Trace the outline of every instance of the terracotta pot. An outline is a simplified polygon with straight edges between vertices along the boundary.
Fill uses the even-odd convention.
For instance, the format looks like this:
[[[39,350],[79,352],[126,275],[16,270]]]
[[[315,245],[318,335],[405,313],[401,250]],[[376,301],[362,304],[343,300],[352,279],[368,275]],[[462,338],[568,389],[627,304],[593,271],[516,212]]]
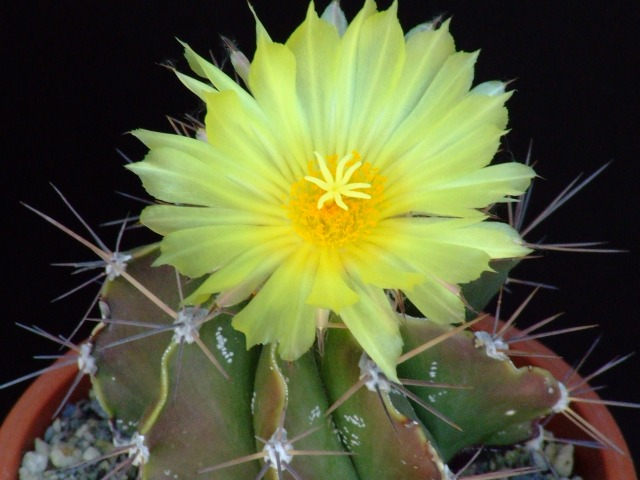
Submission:
[[[51,418],[75,377],[77,371],[75,365],[50,372],[38,378],[28,389],[11,411],[0,429],[0,480],[16,480],[23,453],[31,449],[35,438],[41,437],[51,422]],[[576,448],[576,472],[586,480],[638,480],[628,448],[615,421],[605,406],[601,405],[581,403],[571,407],[624,451],[624,456],[610,449],[598,449]],[[515,357],[514,363],[534,365],[547,369],[557,378],[563,378],[570,369],[569,365],[557,358],[531,358],[526,360]],[[565,438],[585,438],[584,434],[562,415],[557,415],[549,426],[559,436]],[[518,349],[536,354],[555,355],[552,351],[536,341],[518,343]],[[72,401],[86,396],[90,387],[89,381],[86,377],[73,394]],[[581,396],[593,399],[599,399],[593,391]],[[572,379],[578,380],[580,376],[574,375]]]
[[[597,449],[582,447],[577,447],[575,451],[575,473],[581,476],[586,480],[638,480],[633,461],[629,452],[628,447],[614,418],[604,405],[583,403],[572,403],[571,408],[623,451],[623,455],[611,449]],[[513,356],[512,361],[518,366],[530,365],[540,367],[549,371],[555,378],[560,379],[566,378],[572,367],[559,358],[529,357],[519,357]],[[588,439],[585,433],[563,415],[555,415],[548,426],[549,430],[553,431],[556,436],[564,438]],[[517,343],[517,349],[536,355],[555,356],[556,354],[538,341],[525,341]],[[493,318],[488,317],[474,328],[490,331],[493,326]],[[596,392],[586,392],[579,397],[595,400],[600,400]],[[573,373],[569,383],[580,382],[580,375]],[[513,327],[511,336],[515,336],[520,332]]]
[[[18,480],[18,472],[24,452],[31,450],[35,439],[43,436],[47,428],[52,423],[52,417],[66,394],[78,371],[74,364],[66,367],[51,371],[37,378],[29,387],[12,409],[4,421],[0,429],[0,480]],[[78,386],[71,397],[72,402],[87,397],[90,387],[90,380],[86,376]]]

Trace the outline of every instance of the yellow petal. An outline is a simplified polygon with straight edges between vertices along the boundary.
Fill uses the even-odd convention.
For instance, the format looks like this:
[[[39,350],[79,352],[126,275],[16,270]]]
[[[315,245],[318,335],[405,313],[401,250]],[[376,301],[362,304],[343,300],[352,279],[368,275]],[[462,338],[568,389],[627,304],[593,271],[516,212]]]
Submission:
[[[179,72],[175,70],[174,72],[178,78],[183,84],[186,87],[193,93],[198,96],[201,100],[205,100],[207,94],[211,93],[216,91],[216,89],[209,85]]]
[[[515,258],[524,256],[531,252],[531,249],[524,247],[523,242],[519,234],[513,228],[506,224],[495,222],[483,222],[476,225],[456,230],[452,230],[443,236],[442,240],[454,245],[465,246],[480,249],[488,254],[492,259],[509,258]]]
[[[463,322],[465,313],[465,306],[459,294],[459,289],[455,286],[446,283],[436,278],[430,278],[424,283],[417,286],[410,290],[404,292],[408,298],[420,311],[427,318],[432,321],[443,324]]]
[[[337,150],[341,152],[349,152],[355,149],[366,157],[370,144],[389,131],[388,123],[384,121],[383,112],[395,100],[393,95],[401,75],[405,59],[405,45],[403,32],[397,18],[397,4],[395,1],[386,11],[375,13],[364,20],[360,29],[351,33],[349,29],[343,38],[342,53],[338,75],[339,93],[336,100],[339,107],[344,104],[344,114],[338,113],[337,129],[342,133],[338,139]]]
[[[417,105],[398,127],[393,136],[386,142],[381,151],[371,158],[376,167],[383,168],[403,155],[414,145],[421,134],[428,133],[428,126],[438,121],[452,109],[468,92],[473,79],[473,68],[477,57],[477,53],[458,52],[448,58],[440,69]]]
[[[404,153],[385,169],[384,174],[395,178],[410,169],[415,169],[415,165],[424,163],[427,167],[434,166],[437,159],[445,151],[457,151],[462,152],[466,147],[471,149],[476,146],[473,142],[485,143],[485,139],[480,134],[488,135],[488,139],[495,138],[490,132],[503,132],[507,122],[507,112],[503,104],[510,97],[510,92],[499,96],[469,95],[459,102],[451,107],[450,111],[439,119],[432,122],[422,135],[407,140]],[[497,146],[490,156],[486,155],[481,158],[484,163],[479,164],[477,159],[471,157],[472,151],[467,156],[469,161],[465,163],[466,172],[460,172],[454,163],[452,170],[441,168],[439,173],[443,175],[457,176],[487,165],[497,150]],[[421,172],[423,178],[428,177],[429,183],[442,182],[440,177]],[[403,127],[399,127],[397,134],[401,136]],[[448,161],[442,156],[442,161],[448,165]]]
[[[206,273],[211,273],[227,263],[240,254],[261,244],[273,241],[289,234],[291,229],[285,227],[226,226],[210,226],[176,231],[165,236],[161,245],[162,253],[156,264],[169,264],[174,266],[182,273],[191,277],[198,277]]]
[[[369,241],[378,242],[426,276],[433,276],[449,283],[465,283],[478,278],[483,271],[489,270],[488,264],[491,257],[479,246],[458,245],[448,241],[448,235],[451,229],[446,225],[451,222],[439,222],[440,229],[435,229],[430,225],[425,225],[421,233],[413,224],[411,229],[403,227],[400,223],[410,224],[411,222],[399,220],[395,224],[396,232],[390,235],[386,229],[381,229]]]
[[[153,205],[144,210],[142,216],[142,223],[159,234],[165,235],[174,231],[206,226],[225,225],[281,226],[289,224],[285,216],[269,216],[249,210],[228,209],[212,207],[194,207],[167,205]]]
[[[379,288],[362,285],[355,285],[355,291],[360,297],[360,301],[353,305],[344,308],[341,313],[341,318],[360,345],[390,380],[398,381],[396,371],[397,360],[402,352],[403,343],[399,333],[399,327],[396,315],[390,307],[388,299],[383,291]]]
[[[356,246],[351,246],[344,256],[345,267],[351,276],[359,278],[366,284],[386,289],[409,289],[425,280],[424,274],[418,273],[411,262],[406,262],[385,245],[381,246],[371,239]]]
[[[270,126],[268,119],[261,110],[247,110],[236,94],[230,91],[211,94],[206,96],[207,110],[205,122],[208,141],[227,159],[228,163],[235,164],[235,169],[242,165],[244,174],[249,178],[267,179],[275,187],[270,193],[278,203],[282,203],[288,197],[292,176],[292,172],[284,154],[283,146],[279,143]]]
[[[386,216],[393,216],[412,211],[421,211],[416,202],[415,192],[424,190],[431,186],[438,186],[457,179],[489,164],[497,151],[503,131],[492,125],[486,125],[472,131],[445,149],[432,156],[425,155],[420,149],[409,153],[384,172],[385,176],[388,180],[385,190],[384,210]],[[452,215],[447,212],[431,211],[435,215]]]
[[[293,361],[305,353],[315,341],[315,307],[308,305],[305,300],[311,288],[313,276],[305,270],[310,252],[306,249],[301,249],[281,264],[256,295],[233,319],[232,326],[246,335],[248,347],[260,343],[278,343],[278,352],[283,359]]]
[[[500,202],[510,201],[508,196],[519,196],[526,190],[535,174],[531,168],[522,164],[514,163],[507,163],[491,166],[478,170],[453,181],[432,187],[410,190],[413,195],[398,195],[388,207],[389,212],[399,211],[401,206],[403,212],[422,212],[432,215],[470,217],[483,215],[475,210]]]
[[[205,281],[196,291],[194,295],[209,295],[227,290],[242,284],[247,283],[257,287],[264,282],[283,261],[291,255],[298,245],[292,236],[283,236],[256,244],[231,259],[211,275]]]
[[[287,161],[292,175],[289,179],[291,183],[304,175],[306,170],[307,162],[310,158],[314,149],[310,142],[307,123],[299,104],[296,89],[296,60],[294,55],[286,46],[275,43],[268,43],[259,39],[259,45],[252,63],[249,75],[249,87],[252,93],[264,114],[268,118],[274,135],[279,141],[281,153]]]
[[[311,264],[306,267],[314,273],[313,287],[306,301],[310,304],[318,307],[330,309],[339,314],[344,307],[356,303],[359,298],[357,293],[349,286],[345,280],[346,274],[344,270],[343,262],[336,250],[324,248],[319,251],[316,257],[315,264]]]
[[[184,54],[192,70],[199,76],[207,78],[218,91],[230,90],[235,92],[243,100],[247,100],[251,102],[251,96],[243,89],[231,78],[223,72],[217,67],[200,56],[184,42],[180,42],[185,49]]]
[[[310,4],[305,21],[296,30],[287,41],[286,46],[295,54],[297,69],[296,86],[301,106],[307,118],[312,145],[316,151],[327,152],[336,152],[336,136],[337,132],[332,111],[336,92],[336,79],[338,71],[338,66],[340,38],[336,28],[324,21],[320,20],[315,12],[313,4]]]
[[[449,19],[439,29],[430,31],[420,31],[410,36],[406,43],[406,56],[400,78],[393,94],[393,101],[387,103],[384,115],[384,123],[386,130],[379,128],[377,141],[373,142],[368,153],[371,158],[375,158],[391,136],[395,133],[397,127],[416,107],[436,75],[448,57],[455,53],[455,47],[453,39],[448,29]]]
[[[266,178],[257,176],[252,182],[245,182],[250,170],[246,164],[232,161],[204,142],[174,135],[178,139],[189,140],[190,142],[176,142],[181,145],[177,148],[160,146],[151,149],[144,161],[126,166],[142,178],[144,187],[151,195],[166,202],[242,209],[248,206],[256,212],[262,212],[270,216],[277,215],[281,208],[281,202],[273,201],[281,194],[277,187]]]

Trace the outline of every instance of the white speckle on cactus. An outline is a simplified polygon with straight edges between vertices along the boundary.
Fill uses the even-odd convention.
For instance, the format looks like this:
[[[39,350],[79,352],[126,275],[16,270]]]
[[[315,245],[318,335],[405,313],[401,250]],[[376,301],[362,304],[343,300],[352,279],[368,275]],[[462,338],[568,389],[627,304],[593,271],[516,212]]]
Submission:
[[[414,420],[411,420],[404,423],[404,428],[407,429],[411,429],[415,428],[419,426],[419,424],[418,422]]]
[[[97,368],[95,360],[91,355],[92,350],[93,346],[90,342],[88,342],[81,345],[78,355],[77,363],[79,371],[85,374],[91,375],[93,376],[97,372]]]
[[[101,300],[99,300],[98,305],[101,317],[104,321],[111,318],[111,311],[109,305],[105,302]]]
[[[266,443],[263,449],[265,462],[269,464],[271,468],[276,469],[278,464],[283,465],[288,465],[293,459],[293,455],[290,453],[293,449],[293,445],[287,440],[287,433],[284,428],[278,427],[270,438]]]
[[[474,332],[475,340],[475,347],[479,349],[484,348],[487,356],[496,360],[506,361],[508,357],[503,351],[509,349],[509,345],[500,337],[495,337],[487,332],[481,331]]]
[[[348,422],[360,428],[365,428],[366,424],[363,418],[357,415],[344,415],[344,419]]]
[[[322,414],[319,406],[315,406],[311,411],[308,420],[310,425],[311,424],[313,423],[315,419],[320,418]]]
[[[125,432],[131,429],[134,430],[138,427],[137,426],[136,422],[130,421],[126,423],[119,419],[117,419],[116,422],[116,428],[117,430]],[[126,442],[125,443],[121,443],[118,445],[122,445],[126,444]]]
[[[438,363],[437,361],[432,361],[429,372],[429,377],[433,379],[435,379],[437,375]]]
[[[361,441],[359,435],[353,432],[351,432],[347,426],[342,426],[338,432],[341,440],[346,449],[353,452],[353,447],[361,445]],[[345,419],[349,416],[345,415]]]
[[[216,329],[215,337],[216,335],[216,347],[227,362],[227,363],[232,364],[233,360],[234,353],[228,350],[226,346],[228,339],[222,335],[223,330],[221,326]]]
[[[364,351],[359,361],[360,374],[360,378],[365,380],[365,385],[367,389],[373,392],[379,391],[387,393],[392,391],[391,383],[382,372],[374,361],[367,355]]]
[[[106,263],[105,272],[109,281],[112,281],[119,276],[120,276],[123,271],[126,270],[126,263],[133,258],[128,254],[123,254],[115,251]]]
[[[349,451],[351,451],[351,446],[349,442],[348,437],[342,430],[338,430],[337,433],[339,436],[341,441],[345,448]]]
[[[505,416],[511,416],[515,415],[516,411],[517,410],[512,409],[505,411]]]
[[[173,340],[177,343],[185,342],[189,344],[194,342],[200,327],[204,322],[208,315],[208,311],[205,309],[194,307],[185,307],[178,312],[178,315],[174,323],[175,324]]]
[[[148,461],[149,457],[149,450],[144,444],[145,437],[138,433],[133,435],[131,442],[131,447],[128,452],[130,458],[134,458],[133,463],[134,466],[139,466],[144,464]]]
[[[429,394],[428,397],[429,401],[433,404],[434,403],[436,403],[436,396],[432,394]]]
[[[558,413],[566,410],[570,404],[569,393],[566,387],[563,383],[558,382],[558,385],[560,393],[560,398],[552,408],[552,412]],[[552,392],[548,392],[551,394]]]
[[[124,441],[114,436],[113,442],[115,447],[128,447],[127,453],[129,457],[134,459],[131,465],[138,466],[144,465],[148,461],[150,453],[148,448],[144,443],[145,437],[136,431],[129,439],[124,440]]]
[[[255,412],[255,411],[256,391],[254,390],[252,395],[250,407],[251,407],[251,413],[254,414]]]

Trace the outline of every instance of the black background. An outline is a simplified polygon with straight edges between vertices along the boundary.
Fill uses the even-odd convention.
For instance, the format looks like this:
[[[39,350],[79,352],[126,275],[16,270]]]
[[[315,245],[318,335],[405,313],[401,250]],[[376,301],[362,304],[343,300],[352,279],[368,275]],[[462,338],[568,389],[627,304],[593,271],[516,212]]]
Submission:
[[[123,169],[116,147],[137,161],[145,152],[125,131],[141,127],[169,131],[165,116],[200,115],[202,106],[160,63],[173,62],[183,71],[187,71],[176,36],[204,55],[210,49],[221,61],[225,56],[218,34],[230,37],[249,55],[254,49],[253,19],[244,1],[199,0],[166,6],[156,2],[26,2],[7,7],[0,28],[2,56],[2,174],[2,314],[0,318],[0,383],[38,368],[31,356],[56,351],[48,342],[15,327],[13,323],[37,324],[50,331],[66,333],[85,310],[98,286],[94,286],[54,305],[49,301],[81,281],[48,263],[91,259],[90,253],[18,204],[23,201],[78,229],[78,225],[48,184],[58,186],[92,226],[138,211],[139,204],[114,194],[115,190],[142,195],[137,178]],[[539,175],[532,210],[539,210],[579,172],[589,173],[613,159],[611,166],[580,194],[532,234],[528,240],[565,241],[607,240],[609,245],[629,252],[605,255],[548,253],[538,260],[528,260],[515,273],[516,277],[555,284],[561,290],[540,293],[524,317],[530,321],[564,310],[559,326],[600,323],[599,331],[578,333],[548,342],[570,362],[577,360],[600,331],[605,335],[584,372],[595,369],[614,356],[635,351],[640,337],[638,295],[640,291],[637,168],[640,153],[638,68],[640,5],[636,0],[605,2],[527,0],[511,1],[402,1],[399,14],[405,29],[442,13],[453,17],[451,28],[460,50],[482,50],[477,68],[476,81],[514,79],[515,94],[509,103],[511,128],[507,146],[517,158],[523,158],[531,141]],[[305,15],[306,1],[253,0],[257,12],[274,39],[282,42]],[[635,356],[595,383],[608,385],[601,395],[613,399],[640,402],[640,360]],[[640,458],[640,411],[616,409],[613,414],[619,419],[635,458]],[[27,385],[0,391],[0,419]],[[124,248],[153,238],[142,232],[126,233]],[[520,288],[504,302],[511,311],[527,289]],[[98,229],[109,246],[114,244],[116,229]],[[358,1],[343,1],[350,18],[362,4]]]

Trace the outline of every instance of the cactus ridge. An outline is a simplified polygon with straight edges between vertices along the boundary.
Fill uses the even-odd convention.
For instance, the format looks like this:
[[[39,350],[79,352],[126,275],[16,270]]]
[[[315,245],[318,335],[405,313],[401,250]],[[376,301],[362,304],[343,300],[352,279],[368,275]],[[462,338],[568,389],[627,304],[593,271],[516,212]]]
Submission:
[[[101,256],[102,261],[73,264],[78,268],[105,267],[99,303],[101,318],[89,341],[79,345],[35,327],[23,327],[77,352],[69,361],[80,369],[74,386],[84,374],[91,376],[98,399],[114,421],[117,437],[114,453],[129,455],[110,475],[137,465],[144,479],[181,478],[227,479],[244,478],[304,479],[325,477],[350,479],[461,478],[446,465],[460,452],[477,445],[507,445],[540,437],[540,420],[550,414],[562,412],[595,440],[590,443],[621,449],[583,421],[569,405],[580,400],[583,383],[565,386],[541,369],[515,368],[507,356],[522,353],[511,349],[509,344],[549,335],[532,332],[557,318],[553,315],[507,340],[504,334],[536,292],[531,294],[500,331],[467,328],[485,319],[482,314],[459,326],[439,325],[408,315],[412,307],[399,292],[388,292],[398,309],[405,349],[398,362],[399,382],[389,380],[363,351],[348,330],[332,328],[320,333],[314,350],[292,363],[279,358],[276,344],[247,349],[244,335],[232,328],[234,309],[223,309],[212,303],[188,306],[183,300],[203,281],[179,276],[171,266],[155,266],[159,253],[157,244],[118,254],[118,263],[100,240],[97,247],[48,216],[35,212]],[[499,289],[516,262],[498,260],[479,282],[461,286],[470,312],[481,311]],[[618,364],[623,358],[612,361],[586,378],[585,382]],[[528,472],[524,468],[498,473],[493,479]],[[327,327],[341,326],[339,317],[333,315]],[[46,369],[1,386],[5,387],[41,373]],[[629,402],[605,402],[614,405],[638,407]],[[564,333],[578,329],[563,329],[550,334]],[[482,422],[477,421],[477,411],[483,411]]]
[[[126,271],[165,305],[164,309],[123,276],[106,281],[100,299],[105,319],[94,331],[97,371],[92,375],[95,391],[108,412],[143,438],[149,457],[138,456],[143,479],[166,478],[167,472],[180,478],[226,479],[249,478],[305,479],[316,478],[373,479],[452,478],[447,464],[461,449],[483,443],[500,445],[528,440],[537,430],[537,420],[551,413],[558,400],[557,382],[543,370],[517,369],[507,360],[488,357],[466,325],[451,327],[433,324],[424,319],[401,315],[405,352],[397,369],[403,380],[399,384],[386,378],[347,330],[331,328],[323,335],[323,346],[291,363],[279,358],[276,344],[247,349],[243,335],[231,327],[233,312],[220,312],[215,305],[184,306],[181,299],[198,286],[199,281],[178,277],[171,267],[153,265],[158,253],[156,246],[133,250]],[[527,396],[527,408],[517,407],[523,395]],[[478,410],[485,411],[485,420],[477,423]],[[473,374],[461,374],[474,364]]]
[[[129,455],[107,478],[136,465],[143,479],[183,478],[226,479],[248,478],[301,479],[324,478],[388,480],[406,478],[459,479],[461,473],[453,474],[448,465],[458,453],[478,445],[506,445],[528,441],[532,452],[544,437],[539,420],[557,412],[567,417],[594,440],[580,443],[622,450],[573,411],[570,403],[583,401],[584,384],[628,358],[615,359],[578,382],[560,383],[542,369],[514,367],[508,356],[522,354],[509,345],[553,334],[572,332],[589,326],[539,334],[535,331],[559,316],[548,317],[509,339],[504,335],[537,291],[537,287],[500,330],[474,325],[487,319],[482,314],[459,326],[439,325],[408,315],[412,307],[399,292],[388,292],[398,311],[405,350],[398,362],[399,383],[388,379],[363,351],[348,330],[332,327],[319,334],[314,350],[293,363],[280,360],[276,344],[247,350],[245,336],[231,327],[234,311],[213,304],[187,305],[183,301],[202,281],[179,276],[170,266],[154,266],[159,253],[156,244],[117,254],[123,262],[108,263],[111,253],[92,244],[43,213],[35,212],[104,258],[100,261],[74,264],[77,268],[103,267],[104,284],[99,297],[101,317],[88,342],[77,345],[64,337],[52,335],[38,327],[19,326],[76,352],[67,361],[1,385],[0,389],[58,367],[75,363],[79,369],[72,390],[83,375],[90,375],[99,401],[112,418],[115,429],[114,455]],[[500,260],[477,282],[461,286],[470,311],[481,311],[499,289],[516,262]],[[495,473],[492,479],[533,472],[528,466]],[[602,401],[612,406],[639,407],[635,403]],[[333,314],[326,327],[340,326],[340,319]]]

